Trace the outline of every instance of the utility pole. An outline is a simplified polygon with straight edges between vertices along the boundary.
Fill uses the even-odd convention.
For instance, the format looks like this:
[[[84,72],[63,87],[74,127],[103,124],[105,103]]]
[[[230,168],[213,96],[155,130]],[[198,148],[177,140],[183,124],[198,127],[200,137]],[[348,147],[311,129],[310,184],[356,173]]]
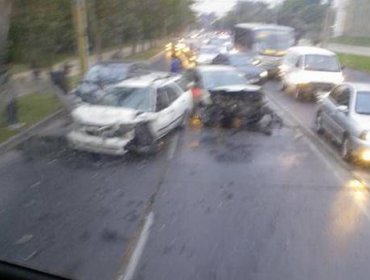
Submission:
[[[75,10],[76,28],[78,48],[79,54],[80,64],[80,68],[81,74],[83,74],[87,71],[88,67],[88,42],[87,25],[86,4],[85,0],[74,0],[75,2]]]

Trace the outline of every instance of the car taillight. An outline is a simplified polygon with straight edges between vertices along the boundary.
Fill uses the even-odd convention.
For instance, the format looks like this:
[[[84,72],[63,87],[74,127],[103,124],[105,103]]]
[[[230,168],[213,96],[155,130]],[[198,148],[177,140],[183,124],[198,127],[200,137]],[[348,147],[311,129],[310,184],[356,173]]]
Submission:
[[[193,98],[194,99],[196,100],[200,98],[202,93],[201,89],[197,87],[193,87],[191,90]]]

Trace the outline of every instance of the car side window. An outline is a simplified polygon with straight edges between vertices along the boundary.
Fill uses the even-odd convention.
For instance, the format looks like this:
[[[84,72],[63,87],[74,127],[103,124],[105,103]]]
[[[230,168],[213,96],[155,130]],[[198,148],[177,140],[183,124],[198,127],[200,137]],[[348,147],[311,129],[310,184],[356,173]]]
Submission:
[[[187,91],[188,90],[188,86],[189,82],[185,77],[186,76],[182,76],[181,78],[174,82],[177,84],[178,88],[179,86],[183,91]]]
[[[164,88],[166,91],[168,97],[169,103],[170,104],[172,104],[179,96],[178,92],[171,86],[169,85],[167,86],[164,87]]]
[[[294,53],[290,53],[287,57],[286,59],[286,63],[289,65],[292,65],[293,66],[297,64],[299,56]]]
[[[157,92],[156,103],[156,112],[158,112],[168,107],[170,103],[169,100],[167,93],[168,92],[164,89],[166,88],[158,88]]]
[[[343,88],[340,95],[337,97],[337,101],[338,105],[343,105],[349,107],[350,99],[350,89],[346,88]]]
[[[297,68],[302,68],[303,64],[303,56],[299,56],[295,65]]]
[[[346,87],[341,86],[336,88],[330,93],[330,99],[338,106],[344,105],[345,106],[349,106],[350,100],[350,89],[349,89]]]

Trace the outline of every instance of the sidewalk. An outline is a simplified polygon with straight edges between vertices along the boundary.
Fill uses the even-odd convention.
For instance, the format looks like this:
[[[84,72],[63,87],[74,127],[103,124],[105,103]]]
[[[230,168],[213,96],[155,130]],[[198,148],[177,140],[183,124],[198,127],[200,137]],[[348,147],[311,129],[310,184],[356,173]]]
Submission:
[[[349,45],[332,43],[327,44],[327,48],[335,52],[340,53],[356,55],[365,56],[369,56],[370,58],[370,47],[366,47]]]

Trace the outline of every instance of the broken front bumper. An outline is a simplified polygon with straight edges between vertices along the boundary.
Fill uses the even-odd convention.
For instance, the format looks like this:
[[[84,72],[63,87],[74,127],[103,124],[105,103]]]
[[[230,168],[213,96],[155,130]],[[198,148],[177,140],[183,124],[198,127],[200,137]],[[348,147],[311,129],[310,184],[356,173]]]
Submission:
[[[112,155],[124,155],[127,151],[126,147],[128,143],[132,140],[134,136],[129,136],[122,138],[106,138],[95,136],[88,135],[82,132],[74,130],[70,132],[67,136],[68,141],[71,146],[76,149],[79,150],[96,153],[102,153]]]

